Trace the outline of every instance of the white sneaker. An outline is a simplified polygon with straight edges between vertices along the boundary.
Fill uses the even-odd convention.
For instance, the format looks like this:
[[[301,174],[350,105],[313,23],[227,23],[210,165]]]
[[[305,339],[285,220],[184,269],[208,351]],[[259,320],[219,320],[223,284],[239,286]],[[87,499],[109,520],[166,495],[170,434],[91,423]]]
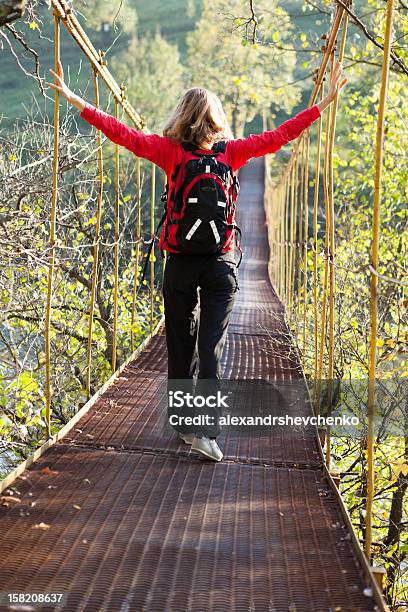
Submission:
[[[191,449],[196,451],[215,461],[219,461],[223,458],[223,454],[220,449],[216,441],[205,437],[200,438],[194,437],[191,447]]]
[[[195,436],[193,433],[189,434],[185,434],[179,433],[179,436],[182,441],[189,445],[191,445],[195,437]]]

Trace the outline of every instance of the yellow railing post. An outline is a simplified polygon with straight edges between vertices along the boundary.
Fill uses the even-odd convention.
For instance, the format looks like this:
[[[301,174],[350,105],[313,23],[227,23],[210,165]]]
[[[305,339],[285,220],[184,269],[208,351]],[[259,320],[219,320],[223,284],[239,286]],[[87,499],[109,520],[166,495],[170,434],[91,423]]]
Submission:
[[[285,191],[284,212],[282,232],[283,233],[282,250],[282,298],[287,304],[288,296],[287,288],[288,268],[289,262],[288,239],[289,216],[290,210],[290,195],[291,191],[290,172],[285,172]]]
[[[331,410],[333,399],[334,367],[334,328],[335,324],[334,317],[335,283],[335,220],[334,197],[334,183],[333,160],[334,141],[336,125],[336,120],[338,101],[338,93],[337,91],[330,110],[330,119],[327,138],[328,138],[327,171],[327,196],[329,216],[329,239],[328,243],[329,271],[329,308],[328,327],[329,331],[328,338],[328,404]],[[339,61],[343,60],[346,36],[347,34],[347,13],[344,13],[343,20],[343,26],[339,57]],[[330,464],[330,429],[328,428],[326,439],[326,460],[328,467]],[[330,75],[332,73],[334,66],[335,53],[333,48],[331,59],[331,66]]]
[[[166,262],[167,252],[165,251],[163,251],[162,270],[162,284],[163,286],[164,277]],[[165,173],[164,175],[164,190],[166,189],[167,179],[167,177]],[[163,293],[161,297],[162,306],[164,307],[164,302]]]
[[[327,250],[329,279],[328,282],[328,299],[329,303],[328,314],[328,374],[327,378],[328,386],[328,409],[332,409],[334,367],[334,305],[335,283],[335,270],[334,266],[335,250],[335,225],[334,202],[333,151],[334,141],[335,109],[332,104],[330,111],[330,119],[328,123],[326,136],[327,148],[326,177],[326,186],[327,200],[326,213],[328,216],[328,233]],[[326,437],[326,464],[330,468],[331,447],[330,428],[327,426]],[[330,65],[330,79],[333,72],[334,66],[335,54],[333,49]]]
[[[377,274],[379,262],[380,207],[384,130],[384,125],[388,84],[394,4],[394,0],[387,0],[386,21],[379,105],[377,121],[376,144],[376,151],[372,229],[371,254],[370,299],[370,329],[369,362],[368,409],[367,460],[367,488],[365,550],[367,558],[371,561],[372,529],[372,519],[374,492],[374,436],[373,425],[375,406],[375,393],[376,361],[377,357],[376,350],[378,326],[378,298],[377,294],[378,282]]]
[[[286,283],[286,301],[288,308],[290,314],[292,300],[290,292],[291,282],[292,256],[293,258],[292,237],[293,214],[294,206],[294,163],[291,164],[290,171],[290,198],[289,205],[288,226],[287,230],[288,242],[288,265]]]
[[[139,263],[141,248],[141,167],[140,158],[136,157],[136,182],[137,204],[136,234],[135,238],[136,242],[135,249],[135,263],[133,285],[132,300],[131,323],[131,350],[134,351],[134,333],[133,329],[136,318],[136,300],[138,284],[139,267]]]
[[[156,167],[154,163],[152,163],[151,188],[151,197],[150,220],[150,236],[153,243],[152,246],[150,258],[150,328],[152,333],[153,328],[154,308],[154,278],[155,268],[154,264],[155,250],[154,240],[155,224],[155,201]]]
[[[278,252],[278,291],[280,299],[283,301],[283,263],[284,241],[284,235],[283,235],[285,219],[285,215],[286,189],[287,189],[285,177],[281,177],[281,200],[279,216],[279,228],[278,237],[279,241]]]
[[[117,334],[118,312],[119,264],[119,181],[119,147],[116,143],[115,148],[115,198],[114,202],[115,210],[115,238],[114,261],[114,279],[113,304],[114,308],[113,313],[112,353],[112,372],[116,372],[117,352]],[[119,119],[119,104],[116,98],[115,101],[115,117]]]
[[[310,129],[307,129],[306,134],[305,168],[304,175],[304,190],[303,194],[304,198],[304,213],[303,244],[303,341],[302,343],[304,360],[306,355],[307,345],[307,313],[308,293],[307,289],[308,257],[309,224],[309,208],[308,204],[309,198],[309,153],[310,133]]]
[[[323,179],[323,186],[325,209],[325,237],[324,260],[324,278],[323,285],[322,306],[320,335],[318,369],[316,398],[316,413],[320,415],[320,405],[321,387],[323,374],[324,354],[324,350],[326,335],[326,321],[327,299],[328,289],[329,267],[329,248],[330,214],[327,190],[327,171],[328,149],[328,135],[330,123],[330,115],[331,107],[327,107],[326,122],[324,152]]]
[[[275,287],[278,293],[279,291],[278,285],[279,281],[279,260],[280,238],[280,224],[282,216],[282,186],[280,183],[276,188],[275,192],[276,194],[276,203],[274,225],[274,258],[273,263]]]
[[[318,131],[316,149],[315,182],[314,187],[313,216],[313,306],[314,328],[314,400],[316,404],[316,397],[318,374],[318,302],[318,255],[317,250],[318,228],[318,205],[319,197],[320,175],[321,142],[322,128],[322,120],[319,116],[318,123]],[[320,101],[323,96],[323,83],[320,87]]]
[[[294,204],[292,212],[292,222],[293,220],[291,236],[292,249],[291,272],[290,286],[291,304],[291,317],[293,316],[295,303],[295,274],[298,249],[297,235],[298,223],[299,193],[299,158],[298,151],[297,149],[294,159]]]
[[[299,312],[301,301],[301,295],[303,288],[303,284],[301,281],[302,276],[303,254],[303,250],[302,246],[303,240],[303,232],[304,228],[303,224],[304,206],[304,191],[305,187],[304,183],[305,169],[305,137],[304,133],[301,137],[300,154],[300,173],[299,188],[300,196],[299,194],[300,201],[299,210],[298,233],[297,245],[298,251],[297,281],[297,310],[299,316]]]
[[[279,296],[282,301],[283,299],[283,284],[284,280],[283,275],[283,269],[284,261],[283,263],[284,253],[284,227],[286,211],[285,210],[286,198],[287,186],[286,179],[281,180],[281,197],[279,217],[279,224],[278,237],[279,241],[278,250],[278,286]]]
[[[51,322],[55,257],[55,246],[58,190],[58,159],[59,137],[59,126],[60,96],[58,91],[54,91],[54,128],[52,178],[52,192],[50,218],[50,228],[48,260],[48,271],[47,294],[45,321],[45,405],[46,412],[45,417],[47,429],[47,436],[51,437],[51,404],[52,386],[51,379],[52,375],[51,370]],[[60,19],[58,14],[54,13],[55,32],[54,51],[54,70],[58,72],[58,66],[60,59]]]
[[[92,347],[93,329],[97,279],[99,259],[99,251],[100,233],[103,193],[103,155],[100,130],[97,130],[98,162],[99,177],[97,201],[97,209],[95,229],[95,242],[93,250],[92,282],[91,286],[90,305],[88,334],[87,355],[86,380],[86,386],[87,398],[89,399],[91,394],[90,389],[91,374],[92,354]],[[94,68],[93,73],[94,94],[96,107],[99,108],[99,95],[98,74]]]

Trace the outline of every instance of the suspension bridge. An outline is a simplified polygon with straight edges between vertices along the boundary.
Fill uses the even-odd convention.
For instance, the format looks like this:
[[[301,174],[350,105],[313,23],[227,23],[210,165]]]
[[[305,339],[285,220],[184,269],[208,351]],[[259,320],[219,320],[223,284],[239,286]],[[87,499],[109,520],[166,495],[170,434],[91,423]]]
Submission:
[[[318,430],[312,427],[278,428],[242,433],[227,429],[219,439],[225,457],[220,464],[203,461],[178,439],[168,426],[165,397],[167,364],[163,321],[154,316],[155,279],[154,260],[150,260],[151,333],[123,364],[117,367],[115,341],[112,353],[112,377],[90,398],[92,342],[99,236],[102,212],[103,154],[98,133],[100,179],[89,315],[89,338],[86,384],[89,400],[57,434],[50,433],[52,406],[51,318],[58,212],[58,143],[59,99],[55,94],[54,177],[50,225],[50,251],[45,342],[48,440],[1,483],[0,528],[0,583],[2,592],[66,592],[65,610],[180,611],[273,611],[386,610],[380,587],[380,575],[370,566],[370,516],[374,483],[372,439],[368,438],[367,540],[365,554],[355,534],[330,467],[330,437],[326,434],[324,448]],[[272,181],[264,158],[254,159],[240,171],[241,192],[237,220],[242,229],[244,257],[240,272],[238,292],[223,357],[223,378],[251,384],[251,396],[240,400],[259,404],[259,410],[270,409],[306,416],[313,414],[314,403],[307,390],[298,349],[293,340],[289,324],[291,311],[307,300],[308,199],[309,183],[308,151],[311,128],[298,140],[279,181]],[[114,96],[116,113],[120,105],[138,130],[146,128],[109,71],[102,54],[97,52],[66,2],[53,0],[55,23],[55,63],[59,62],[60,27],[64,26],[88,58],[92,69],[96,105],[99,101],[99,84],[102,80]],[[327,252],[325,277],[328,329],[315,326],[316,378],[321,378],[322,335],[327,336],[332,351],[334,271],[332,155],[337,101],[327,116],[324,156]],[[315,81],[311,102],[322,93],[324,73],[333,66],[337,36],[341,32],[339,58],[343,56],[347,30],[347,12],[338,5]],[[388,65],[392,5],[389,1],[382,87],[384,105]],[[139,209],[136,225],[134,296],[136,292],[142,247]],[[115,246],[114,295],[114,339],[116,334],[118,295],[118,252]],[[150,235],[153,240],[155,213],[155,169],[152,165]],[[116,238],[119,234],[118,150],[116,146]],[[2,604],[1,610],[35,610],[29,603]],[[137,192],[140,203],[140,160],[136,160]],[[317,171],[320,163],[321,120],[318,126]],[[315,183],[314,237],[318,188]],[[380,121],[378,150],[382,137]]]

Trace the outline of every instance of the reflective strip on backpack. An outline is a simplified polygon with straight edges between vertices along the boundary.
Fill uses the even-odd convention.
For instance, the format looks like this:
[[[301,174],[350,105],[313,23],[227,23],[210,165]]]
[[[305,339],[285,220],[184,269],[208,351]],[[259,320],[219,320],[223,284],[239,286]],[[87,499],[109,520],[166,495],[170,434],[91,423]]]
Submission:
[[[188,200],[188,202],[192,202],[195,203],[193,202],[197,203],[198,202],[198,198],[193,197],[189,197]]]
[[[224,207],[226,206],[226,202],[220,201],[217,202],[218,206]]]
[[[186,240],[190,240],[192,236],[199,226],[201,224],[202,220],[198,218],[192,227],[189,231],[186,236]]]
[[[220,237],[214,220],[211,220],[210,223],[215,239],[217,243],[220,241]]]
[[[205,173],[206,171],[206,173],[210,173],[211,171],[211,167],[208,165],[206,165]]]

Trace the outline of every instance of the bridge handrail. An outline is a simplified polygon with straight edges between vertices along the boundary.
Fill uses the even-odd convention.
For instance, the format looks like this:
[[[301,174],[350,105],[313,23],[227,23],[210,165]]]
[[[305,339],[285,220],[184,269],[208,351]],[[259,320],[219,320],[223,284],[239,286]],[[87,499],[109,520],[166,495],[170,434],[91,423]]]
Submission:
[[[88,59],[92,70],[94,93],[94,106],[100,107],[99,79],[103,80],[104,84],[114,97],[115,115],[118,119],[120,107],[126,113],[136,128],[146,133],[150,133],[146,126],[144,117],[137,113],[130,103],[125,93],[125,86],[118,84],[108,69],[104,53],[96,50],[77,18],[70,4],[65,0],[50,0],[54,16],[54,61],[56,70],[61,57],[60,44],[61,23]],[[53,176],[50,218],[50,228],[49,243],[47,251],[48,267],[47,295],[45,307],[44,349],[45,357],[45,418],[48,437],[51,437],[52,373],[51,347],[53,296],[55,268],[58,186],[60,99],[59,93],[55,90],[54,105]],[[97,130],[98,187],[90,298],[85,384],[88,401],[91,396],[91,376],[93,335],[96,298],[96,287],[99,263],[99,247],[102,213],[104,166],[101,132]],[[114,285],[113,290],[113,321],[111,370],[115,372],[117,368],[118,299],[119,289],[119,244],[120,238],[119,215],[119,146],[115,145],[115,181],[114,185],[115,197]],[[133,352],[135,340],[133,328],[136,318],[136,296],[140,287],[139,278],[142,240],[141,233],[141,173],[140,158],[137,156],[135,166],[137,213],[135,223],[136,228],[130,335],[130,344]],[[149,223],[150,241],[154,239],[156,177],[156,166],[151,162],[151,181]],[[154,302],[155,298],[155,278],[154,257],[150,256],[149,265],[150,332],[152,332],[155,322]]]
[[[294,144],[289,159],[277,180],[273,181],[269,173],[266,174],[266,209],[268,220],[270,247],[269,269],[271,278],[281,300],[287,307],[289,322],[293,319],[295,309],[303,320],[301,344],[304,350],[308,344],[306,315],[308,302],[308,267],[309,237],[308,216],[310,131],[309,127]],[[337,95],[332,105],[328,107],[325,119],[325,139],[322,147],[322,117],[317,121],[316,160],[313,199],[313,276],[312,280],[314,377],[314,398],[315,412],[319,413],[324,354],[327,345],[329,403],[334,379],[334,298],[336,290],[336,275],[333,162],[334,139],[336,127]],[[379,230],[379,220],[383,150],[384,120],[389,71],[394,0],[387,0],[380,98],[377,122],[375,184],[373,205],[370,273],[371,292],[370,297],[370,337],[368,345],[368,391],[367,412],[368,432],[366,440],[367,462],[367,486],[365,532],[365,551],[368,561],[372,556],[372,531],[374,488],[374,419],[377,333],[378,329],[377,304],[378,300]],[[336,2],[335,13],[319,67],[314,78],[315,82],[310,99],[310,104],[323,97],[325,75],[333,70],[336,53],[337,38],[341,30],[338,58],[342,62],[345,50],[350,1]],[[320,322],[318,314],[318,289],[317,215],[319,195],[319,182],[322,148],[323,153],[323,187],[326,218],[325,232],[323,293]],[[329,470],[331,456],[330,433],[329,429],[326,434],[326,464]],[[386,279],[402,285],[397,279]],[[298,264],[296,293],[296,261]]]

